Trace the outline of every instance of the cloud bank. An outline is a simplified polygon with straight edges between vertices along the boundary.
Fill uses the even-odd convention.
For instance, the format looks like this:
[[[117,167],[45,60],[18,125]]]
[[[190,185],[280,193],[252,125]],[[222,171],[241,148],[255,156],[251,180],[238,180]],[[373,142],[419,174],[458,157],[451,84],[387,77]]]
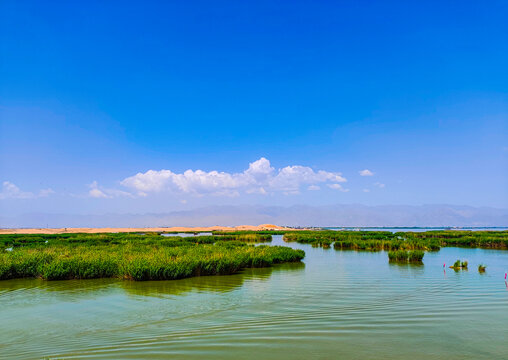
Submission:
[[[22,191],[19,187],[12,183],[8,181],[4,181],[2,184],[2,189],[0,193],[0,199],[32,199],[42,197],[47,197],[55,192],[49,188],[40,190],[37,194],[30,192]]]
[[[348,181],[338,172],[330,172],[322,170],[316,171],[309,167],[297,165],[289,166],[277,170],[271,166],[270,161],[263,157],[258,160],[250,163],[248,169],[239,173],[232,173],[213,171],[208,172],[201,170],[188,170],[182,173],[175,173],[170,170],[150,170],[144,173],[140,173],[122,180],[121,184],[142,196],[150,193],[167,192],[188,194],[198,196],[210,195],[221,196],[237,196],[242,193],[253,194],[265,194],[279,192],[286,194],[298,194],[302,186],[306,186],[310,190],[319,190],[318,184],[326,184],[334,189],[342,189],[340,183]]]

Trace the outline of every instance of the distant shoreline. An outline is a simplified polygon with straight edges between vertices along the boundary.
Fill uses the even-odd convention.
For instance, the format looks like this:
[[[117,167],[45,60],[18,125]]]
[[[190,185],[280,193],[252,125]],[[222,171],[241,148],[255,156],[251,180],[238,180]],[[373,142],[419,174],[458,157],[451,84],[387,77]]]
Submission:
[[[249,230],[253,231],[272,230],[287,230],[290,228],[287,228],[271,224],[263,224],[258,226],[244,225],[233,227],[220,226],[202,227],[158,227],[114,228],[110,227],[104,228],[26,228],[0,229],[0,234],[53,234],[76,233],[112,233],[135,232],[201,232],[224,231],[242,231]]]
[[[481,227],[415,227],[296,227],[286,227],[269,224],[263,224],[255,226],[251,225],[229,226],[187,227],[180,226],[172,227],[110,227],[100,228],[90,227],[68,228],[0,228],[0,235],[5,234],[54,234],[77,233],[104,233],[155,232],[178,233],[195,233],[219,231],[287,231],[310,230],[332,230],[355,231],[368,231],[415,232],[439,230],[474,231],[508,231],[508,227],[493,226]]]

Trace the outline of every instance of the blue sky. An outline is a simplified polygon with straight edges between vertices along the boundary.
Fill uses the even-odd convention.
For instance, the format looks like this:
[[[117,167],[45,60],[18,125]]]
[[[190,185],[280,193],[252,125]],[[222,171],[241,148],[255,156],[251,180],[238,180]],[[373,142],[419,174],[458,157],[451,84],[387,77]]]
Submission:
[[[6,215],[35,211],[82,213],[127,212],[162,212],[216,204],[258,204],[269,205],[359,203],[369,205],[392,204],[444,204],[508,207],[508,5],[505,1],[421,2],[262,1],[60,2],[1,1],[0,10],[0,213]]]

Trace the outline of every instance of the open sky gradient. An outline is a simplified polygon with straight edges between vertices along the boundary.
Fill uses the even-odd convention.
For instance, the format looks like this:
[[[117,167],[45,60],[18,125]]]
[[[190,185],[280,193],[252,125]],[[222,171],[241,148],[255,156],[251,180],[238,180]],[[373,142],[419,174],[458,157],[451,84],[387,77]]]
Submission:
[[[508,1],[445,1],[406,2],[398,1],[104,1],[0,1],[0,215],[30,212],[119,213],[158,212],[188,209],[211,204],[312,205],[356,203],[370,205],[403,204],[450,204],[508,208]]]

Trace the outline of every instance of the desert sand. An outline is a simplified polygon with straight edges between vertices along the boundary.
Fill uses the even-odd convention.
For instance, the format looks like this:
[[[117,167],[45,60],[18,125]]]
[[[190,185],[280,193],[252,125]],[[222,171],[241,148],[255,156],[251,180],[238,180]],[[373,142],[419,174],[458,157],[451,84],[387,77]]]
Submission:
[[[50,234],[73,233],[108,233],[131,232],[200,232],[223,231],[228,231],[251,230],[257,231],[264,230],[286,230],[287,228],[269,224],[263,224],[258,226],[244,225],[233,227],[218,226],[206,227],[159,227],[137,228],[34,228],[0,229],[0,234]]]

